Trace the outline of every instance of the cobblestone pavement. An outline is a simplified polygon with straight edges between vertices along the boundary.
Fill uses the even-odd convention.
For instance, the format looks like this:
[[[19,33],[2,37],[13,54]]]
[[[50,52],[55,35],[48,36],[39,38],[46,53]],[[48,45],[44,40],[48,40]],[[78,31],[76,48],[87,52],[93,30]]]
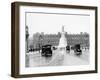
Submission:
[[[72,51],[69,52],[71,53],[68,53],[64,51],[63,52],[59,50],[55,50],[54,52],[53,50],[53,56],[51,57],[42,57],[40,52],[39,54],[39,51],[35,52],[31,52],[26,54],[26,67],[34,67],[49,66],[65,66],[80,65],[85,65],[89,64],[89,50],[85,51],[82,52],[82,55],[79,56],[75,55],[76,54]]]

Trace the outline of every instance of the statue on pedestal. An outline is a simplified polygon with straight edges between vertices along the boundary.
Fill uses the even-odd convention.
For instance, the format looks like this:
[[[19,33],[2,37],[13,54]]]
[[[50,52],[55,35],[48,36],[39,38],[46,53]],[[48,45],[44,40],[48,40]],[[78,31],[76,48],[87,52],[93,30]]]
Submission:
[[[67,40],[65,36],[64,26],[62,26],[61,39],[60,37],[58,48],[65,49],[66,49],[67,44]]]

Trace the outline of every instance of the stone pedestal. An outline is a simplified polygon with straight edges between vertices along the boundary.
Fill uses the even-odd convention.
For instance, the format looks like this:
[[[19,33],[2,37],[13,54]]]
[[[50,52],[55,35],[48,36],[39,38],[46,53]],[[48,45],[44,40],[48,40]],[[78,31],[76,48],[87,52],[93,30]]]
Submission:
[[[61,52],[61,54],[64,54],[66,52],[67,40],[65,36],[64,26],[62,26],[61,39],[60,37],[58,48]]]
[[[62,26],[61,39],[60,37],[58,48],[66,48],[67,44],[67,41],[65,35],[64,26]]]

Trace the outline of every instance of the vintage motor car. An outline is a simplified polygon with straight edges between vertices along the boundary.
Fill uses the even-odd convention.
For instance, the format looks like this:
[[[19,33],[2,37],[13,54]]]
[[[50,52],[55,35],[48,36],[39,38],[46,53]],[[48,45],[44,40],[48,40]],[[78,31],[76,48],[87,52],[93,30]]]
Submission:
[[[80,44],[77,44],[76,46],[75,44],[74,51],[76,55],[81,55],[82,53],[82,51],[80,47]]]
[[[41,55],[47,57],[51,57],[52,56],[52,52],[51,47],[53,45],[46,45],[42,46],[42,48]]]

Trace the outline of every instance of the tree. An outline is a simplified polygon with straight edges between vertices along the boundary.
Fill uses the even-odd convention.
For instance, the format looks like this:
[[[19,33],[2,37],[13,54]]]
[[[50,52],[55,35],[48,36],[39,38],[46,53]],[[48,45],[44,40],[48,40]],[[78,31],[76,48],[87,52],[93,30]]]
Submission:
[[[28,26],[26,26],[26,52],[28,52],[28,44],[29,32]]]

